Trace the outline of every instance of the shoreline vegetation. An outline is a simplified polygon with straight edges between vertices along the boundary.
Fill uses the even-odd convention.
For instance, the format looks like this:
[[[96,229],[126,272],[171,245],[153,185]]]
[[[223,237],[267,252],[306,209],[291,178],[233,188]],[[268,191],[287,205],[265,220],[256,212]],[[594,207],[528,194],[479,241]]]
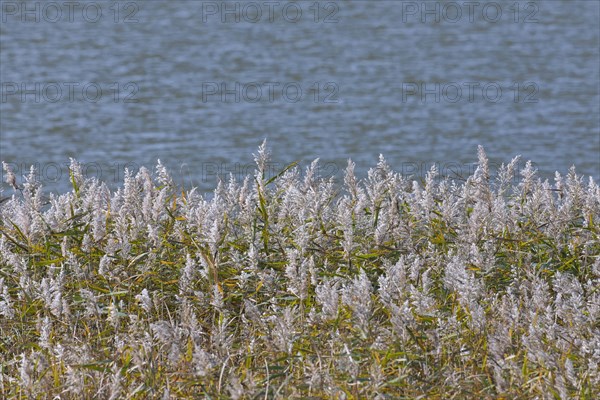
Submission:
[[[122,186],[114,192],[95,179],[85,179],[76,160],[70,160],[71,192],[50,196],[48,205],[42,205],[42,191],[33,171],[21,184],[7,169],[7,182],[16,189],[10,198],[0,204],[0,397],[8,399],[196,399],[259,399],[274,398],[317,399],[462,399],[600,399],[600,188],[591,178],[585,180],[572,169],[565,177],[557,174],[553,183],[539,179],[529,162],[515,179],[516,158],[490,176],[486,154],[480,146],[477,170],[463,182],[437,180],[434,168],[420,184],[392,171],[383,159],[359,182],[349,161],[342,186],[316,176],[317,161],[304,171],[292,165],[268,180],[264,174],[269,155],[264,142],[255,156],[256,172],[242,183],[233,180],[219,184],[211,198],[178,189],[159,160],[155,174],[144,168],[126,175]]]

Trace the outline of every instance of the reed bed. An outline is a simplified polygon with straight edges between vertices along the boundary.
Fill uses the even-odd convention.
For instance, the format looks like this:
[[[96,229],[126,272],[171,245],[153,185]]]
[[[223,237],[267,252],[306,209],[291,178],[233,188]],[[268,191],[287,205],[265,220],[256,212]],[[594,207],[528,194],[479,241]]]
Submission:
[[[492,174],[483,148],[479,149],[477,171],[462,182],[438,178],[433,168],[422,183],[393,172],[382,157],[364,180],[356,179],[352,162],[348,163],[343,184],[319,177],[317,161],[303,171],[293,164],[272,179],[264,176],[269,152],[263,143],[255,157],[256,173],[242,181],[221,182],[210,198],[177,187],[163,165],[126,174],[122,186],[113,192],[96,179],[84,179],[78,162],[71,160],[72,191],[42,200],[42,189],[33,172],[20,183],[6,170],[10,198],[0,204],[0,397],[8,399],[261,399],[274,398],[317,399],[600,399],[600,187],[590,178],[586,181],[572,170],[564,177],[557,173],[553,183],[539,179],[529,162],[516,178],[517,157]]]

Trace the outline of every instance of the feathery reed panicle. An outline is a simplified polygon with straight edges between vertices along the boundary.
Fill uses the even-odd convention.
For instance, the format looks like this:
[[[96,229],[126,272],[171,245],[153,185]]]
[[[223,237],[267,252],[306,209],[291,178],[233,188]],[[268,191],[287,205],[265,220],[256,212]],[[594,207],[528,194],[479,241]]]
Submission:
[[[239,183],[232,177],[218,184],[211,198],[177,186],[160,160],[154,168],[126,172],[122,186],[113,192],[101,181],[85,178],[77,160],[70,160],[71,191],[46,197],[33,169],[21,183],[6,163],[2,163],[11,195],[0,203],[0,398],[347,398],[599,398],[600,388],[600,188],[592,178],[578,177],[574,168],[550,182],[540,179],[529,161],[519,172],[519,157],[492,172],[484,148],[477,148],[478,168],[462,182],[440,178],[434,166],[422,182],[395,172],[382,155],[364,179],[358,178],[349,159],[341,182],[319,176],[319,160],[313,161],[303,172],[294,162],[274,177],[269,170],[269,151],[264,141],[255,157],[256,171]]]

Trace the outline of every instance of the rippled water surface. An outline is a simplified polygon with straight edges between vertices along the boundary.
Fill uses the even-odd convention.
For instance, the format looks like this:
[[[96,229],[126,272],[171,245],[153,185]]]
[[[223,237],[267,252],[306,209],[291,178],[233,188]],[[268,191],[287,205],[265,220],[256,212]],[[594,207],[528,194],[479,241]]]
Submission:
[[[37,164],[44,184],[53,191],[69,188],[66,164],[71,156],[86,164],[87,172],[111,182],[122,178],[124,166],[154,165],[159,157],[170,169],[178,181],[207,190],[214,187],[217,174],[233,172],[237,177],[252,171],[252,153],[266,137],[273,152],[273,171],[297,159],[304,165],[320,156],[323,175],[339,174],[351,157],[363,175],[382,152],[393,169],[422,177],[434,162],[445,173],[467,174],[476,159],[476,145],[483,144],[493,163],[507,162],[517,153],[534,161],[541,173],[549,177],[554,170],[565,172],[574,163],[580,173],[600,178],[599,3],[594,1],[481,2],[473,11],[461,2],[342,1],[332,2],[211,2],[181,1],[80,2],[71,15],[67,6],[52,9],[43,2],[2,2],[0,37],[2,95],[0,123],[0,156],[21,173],[28,164]]]

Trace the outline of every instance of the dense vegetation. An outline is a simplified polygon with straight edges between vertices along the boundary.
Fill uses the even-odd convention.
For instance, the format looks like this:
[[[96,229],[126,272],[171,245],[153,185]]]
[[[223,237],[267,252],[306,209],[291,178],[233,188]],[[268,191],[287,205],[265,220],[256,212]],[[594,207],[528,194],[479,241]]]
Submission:
[[[127,174],[122,187],[113,192],[103,183],[83,177],[78,162],[71,161],[72,191],[42,202],[42,191],[33,172],[0,208],[0,398],[124,399],[169,398],[338,398],[342,399],[459,398],[600,398],[600,188],[576,175],[574,170],[551,183],[538,179],[530,163],[515,177],[517,158],[492,175],[481,147],[477,171],[461,183],[437,178],[434,169],[421,184],[390,170],[383,157],[365,180],[357,181],[351,161],[342,185],[318,177],[316,161],[303,174],[294,165],[269,180],[264,173],[268,155],[264,143],[256,156],[257,172],[242,183],[233,180],[219,185],[211,198],[177,188],[159,161],[154,178],[147,169]],[[17,184],[7,167],[7,181]]]

